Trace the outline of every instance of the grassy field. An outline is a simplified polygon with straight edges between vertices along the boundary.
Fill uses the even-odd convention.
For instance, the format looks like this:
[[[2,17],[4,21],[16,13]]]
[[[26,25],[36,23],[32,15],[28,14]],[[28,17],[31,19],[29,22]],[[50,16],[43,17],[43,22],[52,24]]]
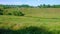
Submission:
[[[10,9],[5,9],[5,12],[7,10],[8,12],[6,13],[10,12],[17,11],[22,11],[25,15],[26,16],[31,16],[36,17],[49,18],[60,18],[60,8],[12,8]]]
[[[22,11],[25,14],[25,16],[13,16],[13,15],[0,15],[0,29],[9,29],[15,31],[15,30],[19,30],[33,26],[32,27],[38,27],[39,28],[45,29],[43,30],[44,33],[44,30],[47,30],[48,32],[52,32],[48,34],[60,34],[60,8],[20,8],[15,10]],[[12,12],[15,8],[12,8],[12,9],[5,9],[5,10],[8,10],[9,12]],[[29,33],[24,33],[24,34],[29,34]],[[45,32],[44,34],[46,34]],[[22,34],[20,33],[20,34]],[[39,33],[39,34],[41,34]],[[35,29],[36,30],[36,29]],[[30,33],[31,34],[31,33]],[[36,34],[36,33],[35,33]]]

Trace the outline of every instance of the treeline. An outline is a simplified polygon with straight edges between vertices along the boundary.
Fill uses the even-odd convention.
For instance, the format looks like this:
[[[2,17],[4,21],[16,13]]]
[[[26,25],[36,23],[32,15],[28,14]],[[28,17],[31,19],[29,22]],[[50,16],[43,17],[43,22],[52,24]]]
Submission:
[[[4,9],[11,8],[23,8],[21,7],[26,8],[31,8],[35,6],[23,5],[1,5],[0,3],[0,7],[3,7]]]
[[[60,8],[60,5],[51,5],[47,4],[49,5],[42,4],[42,5],[37,6],[40,8]]]
[[[38,6],[34,6],[26,5],[4,5],[0,4],[0,7],[3,7],[4,9],[9,8],[60,8],[60,5],[47,5],[43,4]]]

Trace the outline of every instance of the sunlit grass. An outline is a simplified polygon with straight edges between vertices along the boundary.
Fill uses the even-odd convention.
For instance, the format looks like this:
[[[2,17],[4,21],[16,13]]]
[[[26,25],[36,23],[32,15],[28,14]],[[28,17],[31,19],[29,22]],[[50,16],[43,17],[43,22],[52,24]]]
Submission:
[[[46,19],[40,18],[36,17],[38,18],[28,17],[24,16],[26,17],[20,16],[8,16],[4,15],[6,16],[0,16],[0,21],[1,25],[0,23],[0,28],[8,28],[13,29],[17,29],[25,27],[34,26],[41,27],[39,26],[44,26],[48,28],[50,29],[48,30],[54,30],[52,29],[60,30],[60,19]]]
[[[25,14],[25,16],[13,16],[13,15],[0,15],[0,29],[10,29],[10,30],[14,30],[15,31],[15,30],[20,30],[29,27],[33,26],[33,27],[37,27],[40,28],[41,26],[42,28],[46,28],[46,30],[48,30],[49,32],[53,32],[53,34],[57,34],[58,32],[60,32],[60,12],[59,11],[60,11],[60,8],[19,8],[18,10],[16,9],[17,11],[19,10],[22,11]],[[12,13],[12,11],[14,11],[13,8],[12,9],[5,9]],[[14,8],[15,9],[15,8]],[[59,34],[60,34],[60,33]]]

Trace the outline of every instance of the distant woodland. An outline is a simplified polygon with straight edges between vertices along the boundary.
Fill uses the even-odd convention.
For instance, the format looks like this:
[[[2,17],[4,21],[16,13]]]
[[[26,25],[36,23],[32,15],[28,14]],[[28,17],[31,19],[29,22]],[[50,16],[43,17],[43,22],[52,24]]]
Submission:
[[[42,4],[38,6],[32,6],[23,4],[25,5],[6,5],[0,4],[0,8],[3,7],[4,9],[9,8],[23,8],[21,7],[26,8],[60,8],[60,5],[48,5]]]

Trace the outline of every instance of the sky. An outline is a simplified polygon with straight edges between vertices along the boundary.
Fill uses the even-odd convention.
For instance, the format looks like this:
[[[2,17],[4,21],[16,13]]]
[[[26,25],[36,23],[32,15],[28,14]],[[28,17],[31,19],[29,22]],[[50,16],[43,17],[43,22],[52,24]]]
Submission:
[[[42,4],[48,4],[53,5],[60,4],[60,0],[0,0],[0,4],[11,5],[18,5],[27,4],[32,6],[36,6]]]

